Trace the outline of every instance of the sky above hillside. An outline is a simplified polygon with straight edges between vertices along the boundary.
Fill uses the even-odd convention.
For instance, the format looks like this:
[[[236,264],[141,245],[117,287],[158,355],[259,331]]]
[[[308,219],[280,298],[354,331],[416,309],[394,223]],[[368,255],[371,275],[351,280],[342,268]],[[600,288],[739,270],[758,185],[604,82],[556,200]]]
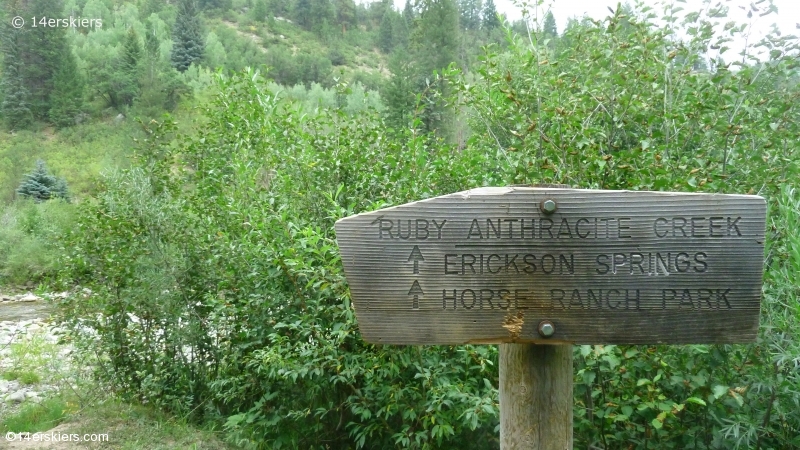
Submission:
[[[791,34],[800,36],[800,0],[772,0],[773,4],[778,8],[778,13],[760,17],[755,13],[752,18],[748,19],[747,14],[750,5],[758,0],[722,0],[723,4],[729,7],[728,18],[722,19],[723,23],[731,20],[739,23],[746,23],[750,20],[752,33],[749,43],[755,42],[771,30],[773,23],[777,25],[783,35]],[[575,17],[579,18],[586,15],[594,19],[602,19],[610,15],[609,8],[615,9],[620,0],[559,0],[546,2],[538,13],[543,16],[548,8],[552,11],[557,23],[558,32],[562,32],[569,18]],[[511,21],[517,20],[522,17],[522,9],[519,5],[524,2],[508,0],[494,0],[498,11],[503,14]],[[705,2],[690,0],[682,2],[675,0],[674,5],[682,6],[688,11],[701,9]],[[655,0],[641,0],[641,3],[655,8],[655,13],[660,16],[663,9],[658,5],[666,2]],[[744,45],[744,38],[740,38],[740,42],[734,42],[729,53],[723,56],[731,57],[739,52]],[[396,7],[401,10],[405,4],[406,0],[393,0]],[[769,4],[770,0],[760,0],[758,7],[762,8]],[[535,4],[537,1],[528,1],[527,4]],[[715,0],[710,4],[715,5],[719,2]],[[627,3],[636,3],[632,0]]]

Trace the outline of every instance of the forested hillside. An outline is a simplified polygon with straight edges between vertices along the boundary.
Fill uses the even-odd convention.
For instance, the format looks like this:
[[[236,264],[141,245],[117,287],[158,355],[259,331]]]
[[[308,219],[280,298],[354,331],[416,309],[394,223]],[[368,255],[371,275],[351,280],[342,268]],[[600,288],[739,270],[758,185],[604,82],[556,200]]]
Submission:
[[[2,111],[5,129],[0,145],[0,182],[7,205],[0,222],[0,284],[35,282],[75,292],[56,303],[57,319],[101,386],[126,401],[144,403],[218,432],[231,445],[244,448],[497,448],[498,440],[497,348],[493,346],[375,346],[361,340],[335,238],[333,222],[349,215],[481,186],[558,182],[580,188],[759,194],[769,202],[759,341],[745,345],[631,346],[575,346],[574,448],[607,449],[800,449],[800,190],[800,44],[796,37],[773,33],[732,56],[731,41],[744,41],[749,25],[728,20],[725,7],[708,4],[696,11],[676,6],[620,6],[603,20],[573,20],[561,31],[549,13],[510,26],[495,15],[492,0],[422,0],[395,11],[388,2],[224,0],[38,2],[10,0],[2,18]],[[102,30],[13,30],[8,17],[69,13],[102,19]],[[766,1],[747,6],[754,17],[775,13]]]
[[[14,187],[41,157],[79,192],[88,192],[88,180],[104,168],[126,165],[132,136],[140,136],[135,119],[147,121],[169,112],[189,122],[196,116],[192,111],[210,91],[215,73],[233,74],[247,67],[258,69],[276,84],[273,90],[303,101],[309,111],[345,103],[352,114],[369,105],[402,122],[415,107],[415,93],[424,92],[426,79],[452,62],[464,68],[476,63],[482,44],[503,41],[500,24],[493,2],[430,2],[395,10],[388,1],[357,4],[350,0],[299,0],[291,2],[259,0],[179,1],[68,0],[56,1],[9,0],[2,9],[2,61],[0,77],[0,115],[4,129],[12,133],[0,141],[0,199],[11,201]],[[43,18],[78,19],[71,27],[49,28]],[[12,25],[12,17],[21,17],[26,22],[19,30]],[[336,89],[346,85],[348,94]],[[442,126],[429,118],[430,126]]]

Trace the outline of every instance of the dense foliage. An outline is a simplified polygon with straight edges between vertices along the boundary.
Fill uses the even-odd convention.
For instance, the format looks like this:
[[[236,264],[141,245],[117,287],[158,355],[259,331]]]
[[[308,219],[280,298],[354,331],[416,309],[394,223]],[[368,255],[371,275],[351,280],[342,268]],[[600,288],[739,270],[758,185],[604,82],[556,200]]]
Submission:
[[[341,217],[479,186],[550,182],[585,188],[692,191],[760,194],[769,202],[761,333],[753,345],[633,346],[579,346],[575,348],[575,448],[800,449],[800,237],[799,147],[800,113],[797,38],[773,34],[730,59],[729,40],[748,32],[747,25],[726,21],[722,8],[709,5],[700,14],[666,6],[660,19],[648,7],[620,8],[604,21],[572,21],[560,34],[551,15],[503,30],[491,0],[430,0],[407,3],[400,13],[388,2],[203,0],[188,21],[204,31],[179,32],[178,6],[157,1],[67,0],[63,10],[103,19],[105,27],[48,39],[37,61],[45,61],[66,41],[75,60],[52,72],[12,57],[32,45],[31,35],[0,27],[2,114],[14,136],[0,141],[0,187],[11,196],[43,147],[54,148],[47,160],[84,198],[75,206],[57,202],[18,202],[0,215],[0,281],[43,280],[58,268],[65,287],[89,287],[93,295],[70,298],[59,304],[59,318],[74,331],[76,348],[97,355],[97,375],[122,396],[153,404],[222,430],[230,441],[254,448],[497,448],[497,352],[494,346],[398,347],[367,345],[360,338],[332,227]],[[102,167],[122,166],[131,135],[139,141],[131,168],[110,171],[95,183],[88,181]],[[173,66],[177,40],[182,33],[201,52],[181,55],[180,72]],[[49,123],[64,127],[58,134],[21,130]],[[136,130],[119,112],[147,117]],[[269,82],[250,68],[267,61]],[[185,99],[200,107],[197,113],[180,110]],[[756,15],[770,12],[769,2],[752,6]],[[76,125],[88,115],[108,122]],[[26,4],[12,0],[4,13]],[[483,43],[489,43],[479,61],[475,53]]]
[[[537,41],[545,32],[512,41],[507,53],[489,49],[476,75],[449,71],[452,99],[474,132],[459,149],[426,130],[420,95],[405,127],[391,130],[377,111],[352,117],[336,106],[307,116],[298,102],[278,96],[253,72],[220,79],[219,93],[205,109],[205,123],[195,136],[176,135],[170,121],[149,124],[136,168],[107,177],[98,197],[81,205],[78,225],[65,244],[69,247],[68,280],[92,287],[95,295],[63,304],[63,319],[76,330],[94,330],[77,343],[102,355],[99,374],[125,395],[156,403],[199,420],[222,422],[230,439],[259,448],[464,448],[495,448],[498,419],[496,349],[490,346],[390,347],[367,345],[360,339],[333,234],[333,221],[351,214],[478,186],[554,181],[588,188],[676,190],[761,193],[769,199],[770,211],[761,335],[754,345],[632,346],[576,346],[575,446],[598,448],[800,448],[800,343],[796,331],[800,318],[796,282],[800,268],[800,242],[794,232],[800,220],[800,196],[788,184],[798,176],[798,95],[795,41],[771,39],[772,59],[741,62],[735,71],[715,60],[711,69],[698,69],[697,58],[718,44],[706,30],[713,25],[706,16],[689,16],[687,39],[671,28],[659,29],[647,17],[620,10],[604,22],[572,23],[556,45]]]

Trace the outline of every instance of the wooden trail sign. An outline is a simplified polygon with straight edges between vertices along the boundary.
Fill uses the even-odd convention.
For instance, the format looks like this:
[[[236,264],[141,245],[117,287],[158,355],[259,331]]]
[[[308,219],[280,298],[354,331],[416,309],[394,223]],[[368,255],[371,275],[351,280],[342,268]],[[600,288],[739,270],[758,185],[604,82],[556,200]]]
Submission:
[[[475,189],[344,218],[336,223],[337,238],[361,332],[367,342],[390,344],[527,343],[629,344],[740,343],[756,339],[762,281],[766,202],[759,196],[517,187],[494,187]]]

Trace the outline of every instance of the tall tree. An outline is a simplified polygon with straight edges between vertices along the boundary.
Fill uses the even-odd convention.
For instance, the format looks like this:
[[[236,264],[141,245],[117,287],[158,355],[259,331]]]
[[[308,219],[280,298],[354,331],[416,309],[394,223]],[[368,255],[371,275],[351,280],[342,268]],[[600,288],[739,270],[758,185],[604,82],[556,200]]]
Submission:
[[[25,26],[26,30],[21,36],[21,54],[22,62],[20,66],[24,83],[31,94],[31,110],[35,118],[47,120],[51,104],[50,97],[53,91],[53,82],[65,51],[68,47],[65,28],[40,26]],[[24,6],[22,17],[35,17],[37,21],[46,18],[60,17],[63,12],[63,2],[59,0],[51,1],[34,1],[27,4],[20,2],[20,6]]]
[[[121,58],[119,64],[120,75],[123,82],[120,87],[119,95],[127,105],[131,105],[139,93],[140,89],[139,83],[140,73],[140,64],[142,57],[142,50],[138,35],[133,27],[130,27],[123,42],[123,46]]]
[[[333,6],[330,0],[311,0],[311,24],[316,32],[322,32],[327,31],[323,29],[326,25],[332,25],[335,21],[335,14]]]
[[[295,5],[294,12],[294,18],[297,23],[303,27],[308,28],[312,23],[312,12],[311,14],[312,7],[311,0],[298,0]]]
[[[172,62],[173,66],[180,72],[185,72],[192,63],[201,59],[203,54],[204,46],[204,41],[202,31],[202,26],[196,5],[195,0],[179,0],[178,7],[178,12],[173,29],[173,39]]]
[[[460,20],[461,26],[465,29],[471,30],[480,28],[481,24],[482,4],[482,0],[458,0],[458,6],[460,13]]]
[[[497,17],[497,11],[493,0],[487,0],[483,7],[482,16],[482,24],[483,28],[489,31],[493,30],[499,27],[500,23]]]
[[[382,92],[381,96],[385,99],[387,107],[387,120],[389,124],[397,129],[406,127],[415,107],[415,77],[413,63],[411,57],[404,47],[397,47],[390,57],[388,67],[391,75]]]
[[[54,76],[53,89],[51,96],[49,116],[52,123],[60,127],[66,127],[75,124],[77,117],[81,111],[83,106],[84,82],[83,78],[79,72],[74,56],[69,48],[65,48],[63,52],[61,62]]]
[[[134,75],[137,72],[142,54],[142,50],[138,35],[133,27],[130,27],[123,42],[123,50],[121,63],[123,70]]]
[[[410,0],[406,0],[403,10],[402,14],[407,26],[409,30],[413,28],[414,22],[416,16],[412,5]]]
[[[356,6],[353,0],[335,0],[334,4],[336,15],[336,19],[342,28],[342,32],[345,33],[349,27],[351,28],[356,25]]]
[[[409,42],[409,27],[406,21],[403,16],[398,13],[394,13],[394,19],[392,25],[392,33],[393,43],[394,47],[407,47]]]
[[[0,94],[3,98],[0,102],[0,111],[7,126],[12,129],[25,128],[32,122],[33,116],[30,106],[31,95],[25,84],[22,66],[22,42],[25,29],[14,29],[8,20],[3,20],[0,24],[0,49],[3,55],[3,66],[0,75]]]
[[[420,15],[419,26],[415,28],[413,40],[414,48],[414,56],[425,77],[430,76],[433,71],[445,68],[452,62],[456,61],[459,31],[458,24],[458,12],[453,0],[424,0],[420,3],[422,8]]]
[[[543,27],[543,31],[545,38],[553,39],[559,37],[557,29],[556,21],[551,11],[548,11],[545,16],[544,21]]]
[[[414,30],[412,37],[412,54],[417,72],[417,81],[416,92],[424,93],[423,101],[426,106],[421,117],[425,126],[428,131],[436,131],[441,135],[447,134],[450,120],[443,103],[441,99],[447,87],[443,79],[435,83],[433,72],[436,71],[440,73],[452,63],[457,61],[460,32],[458,25],[458,11],[453,0],[422,0],[418,25]]]
[[[139,91],[135,104],[141,114],[153,117],[160,115],[164,109],[171,110],[176,106],[180,97],[189,91],[181,81],[175,68],[162,58],[159,48],[159,42],[154,28],[146,31],[144,48],[138,66],[138,83]]]
[[[394,38],[393,33],[394,17],[395,13],[392,8],[388,8],[385,13],[381,21],[378,35],[379,47],[384,53],[390,53],[394,45]]]
[[[148,18],[153,14],[157,14],[163,9],[164,3],[162,0],[141,0],[139,8],[140,15],[140,19],[143,21]]]
[[[256,0],[253,6],[252,13],[253,20],[260,22],[265,22],[267,18],[268,13],[268,9],[265,0]]]

